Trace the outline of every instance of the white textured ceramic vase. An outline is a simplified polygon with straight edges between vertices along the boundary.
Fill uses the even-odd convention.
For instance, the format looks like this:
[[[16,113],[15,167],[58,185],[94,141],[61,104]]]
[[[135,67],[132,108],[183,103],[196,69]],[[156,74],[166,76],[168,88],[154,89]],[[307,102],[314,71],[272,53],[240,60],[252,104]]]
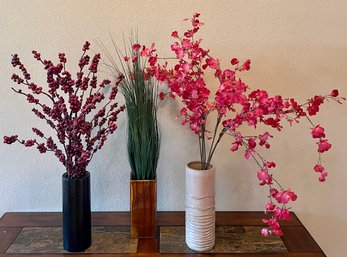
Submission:
[[[186,243],[189,248],[195,251],[207,251],[213,248],[215,244],[215,170],[213,166],[206,170],[200,170],[201,166],[200,162],[190,162],[186,168],[186,204],[185,219]]]

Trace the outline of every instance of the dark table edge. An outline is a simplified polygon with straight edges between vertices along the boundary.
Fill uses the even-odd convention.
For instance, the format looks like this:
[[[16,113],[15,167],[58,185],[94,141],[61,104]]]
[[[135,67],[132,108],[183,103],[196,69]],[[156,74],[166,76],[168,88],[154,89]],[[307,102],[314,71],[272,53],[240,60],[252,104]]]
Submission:
[[[36,223],[36,226],[62,226],[62,212],[6,212],[0,219],[0,227],[15,227],[32,226]],[[246,221],[248,225],[260,226],[264,226],[262,219],[270,216],[260,211],[216,211],[216,225],[243,225]],[[130,217],[129,212],[125,211],[118,212],[116,211],[97,211],[92,213],[92,223],[94,226],[109,225],[129,225]],[[184,225],[184,211],[157,211],[158,218],[157,223],[158,226],[165,225]],[[281,226],[285,227],[290,226],[303,226],[301,222],[295,214],[296,213],[291,212],[292,217],[291,221],[287,221],[281,222]],[[229,221],[233,219],[233,223]]]

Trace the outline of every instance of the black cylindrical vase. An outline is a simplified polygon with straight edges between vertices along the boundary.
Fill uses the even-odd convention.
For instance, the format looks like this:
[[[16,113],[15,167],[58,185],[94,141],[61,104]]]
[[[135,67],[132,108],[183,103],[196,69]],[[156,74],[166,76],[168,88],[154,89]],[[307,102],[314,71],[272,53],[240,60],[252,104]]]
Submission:
[[[91,244],[91,221],[90,186],[90,175],[87,171],[84,177],[76,179],[75,178],[71,179],[67,177],[67,173],[63,174],[62,179],[63,189],[63,234],[64,250],[71,252],[80,252],[86,250]]]

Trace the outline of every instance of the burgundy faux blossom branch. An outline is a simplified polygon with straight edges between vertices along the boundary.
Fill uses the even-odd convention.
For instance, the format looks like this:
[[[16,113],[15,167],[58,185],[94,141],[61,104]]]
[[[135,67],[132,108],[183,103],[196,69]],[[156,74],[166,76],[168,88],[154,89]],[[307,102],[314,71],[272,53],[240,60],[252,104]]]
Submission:
[[[59,62],[55,65],[49,60],[42,60],[40,52],[32,51],[34,58],[43,65],[47,75],[47,89],[32,82],[30,75],[17,54],[13,54],[11,64],[20,70],[21,75],[13,74],[11,78],[17,84],[24,87],[19,89],[12,87],[13,91],[26,97],[28,103],[34,105],[32,111],[37,117],[47,123],[57,137],[46,136],[39,128],[31,128],[37,139],[22,140],[18,139],[18,135],[4,136],[4,143],[9,144],[17,142],[27,147],[36,147],[40,153],[53,152],[66,169],[69,178],[79,178],[85,174],[87,166],[96,152],[102,148],[109,135],[116,131],[118,115],[126,109],[124,105],[119,106],[115,101],[118,91],[118,86],[123,78],[119,78],[114,84],[106,79],[98,83],[97,74],[100,54],[96,54],[91,59],[87,54],[91,43],[85,42],[82,49],[82,55],[78,63],[79,69],[75,80],[66,68],[67,60],[64,53],[58,53]],[[105,92],[109,92],[106,98]],[[60,148],[56,142],[59,142]]]
[[[169,91],[166,95],[162,93],[161,97],[169,96],[173,98],[179,97],[183,105],[178,116],[183,118],[182,125],[188,124],[190,128],[198,137],[202,169],[209,167],[216,148],[221,140],[226,135],[231,137],[231,151],[243,150],[245,158],[255,160],[259,167],[257,174],[261,186],[268,186],[269,190],[268,200],[265,205],[265,211],[272,214],[270,219],[263,219],[268,227],[261,230],[263,235],[275,234],[279,236],[283,234],[278,221],[290,219],[288,203],[297,199],[296,194],[289,188],[285,189],[273,176],[273,170],[277,167],[275,162],[267,160],[258,152],[257,148],[269,149],[271,146],[269,140],[273,137],[268,130],[257,135],[243,135],[240,128],[244,125],[257,128],[258,124],[262,124],[270,128],[280,131],[284,128],[282,124],[285,120],[291,124],[298,123],[301,118],[306,119],[311,125],[311,134],[317,145],[318,160],[313,169],[319,174],[319,181],[324,182],[328,174],[322,164],[321,155],[330,149],[331,145],[326,137],[324,127],[314,124],[309,117],[317,114],[322,104],[329,100],[340,103],[346,98],[340,97],[337,88],[327,95],[317,95],[300,105],[294,98],[284,98],[280,95],[270,96],[267,91],[258,89],[253,91],[241,79],[237,77],[237,73],[250,70],[251,60],[246,60],[243,64],[236,58],[231,58],[229,68],[221,69],[219,59],[210,56],[210,51],[201,47],[202,39],[196,39],[195,36],[203,24],[199,19],[200,14],[196,13],[193,18],[185,20],[191,21],[192,27],[181,35],[175,30],[171,35],[175,41],[170,47],[176,57],[177,62],[170,69],[167,61],[163,64],[157,63],[157,59],[166,59],[158,57],[154,49],[146,55],[153,60],[147,70],[151,76],[155,76],[158,80],[167,84]],[[219,85],[215,95],[211,97],[211,93],[206,84],[204,77],[206,69],[212,70],[216,79],[218,79]],[[206,129],[206,122],[211,112],[217,112],[215,127],[211,130]],[[206,144],[207,139],[211,142],[209,151]]]

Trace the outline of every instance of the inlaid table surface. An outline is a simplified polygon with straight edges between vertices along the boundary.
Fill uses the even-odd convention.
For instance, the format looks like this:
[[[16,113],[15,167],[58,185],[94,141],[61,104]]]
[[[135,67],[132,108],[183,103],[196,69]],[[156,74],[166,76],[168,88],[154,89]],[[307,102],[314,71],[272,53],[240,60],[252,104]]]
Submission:
[[[16,212],[14,213],[5,213],[0,220],[0,257],[47,256],[57,257],[62,256],[115,257],[126,256],[130,257],[137,256],[164,256],[171,257],[188,256],[192,257],[205,256],[237,256],[248,257],[252,256],[273,257],[321,257],[326,256],[318,245],[293,212],[292,220],[281,225],[285,236],[279,237],[260,237],[260,230],[263,226],[262,220],[265,216],[263,212],[216,212],[216,244],[213,250],[206,253],[197,253],[187,248],[184,242],[184,212],[158,212],[157,229],[157,239],[130,239],[129,227],[130,217],[129,212],[92,212],[92,246],[83,253],[67,253],[62,248],[62,214],[58,212]]]

